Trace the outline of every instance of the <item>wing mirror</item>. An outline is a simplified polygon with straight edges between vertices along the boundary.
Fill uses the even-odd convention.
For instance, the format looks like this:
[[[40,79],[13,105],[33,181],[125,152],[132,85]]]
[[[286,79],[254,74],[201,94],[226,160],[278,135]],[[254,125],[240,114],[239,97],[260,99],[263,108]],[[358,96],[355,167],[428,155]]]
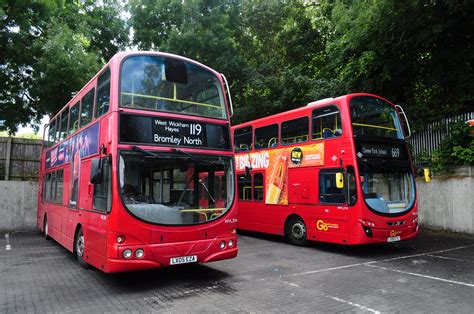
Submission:
[[[343,173],[339,172],[337,173],[336,174],[336,186],[339,190],[340,189],[344,188],[344,180]]]

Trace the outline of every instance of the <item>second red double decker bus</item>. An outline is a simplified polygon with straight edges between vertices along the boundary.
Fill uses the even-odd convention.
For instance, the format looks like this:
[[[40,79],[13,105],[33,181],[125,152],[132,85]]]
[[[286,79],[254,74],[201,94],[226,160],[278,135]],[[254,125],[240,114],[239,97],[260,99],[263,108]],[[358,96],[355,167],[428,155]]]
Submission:
[[[115,272],[147,269],[186,263],[202,263],[232,258],[237,255],[234,169],[230,138],[231,102],[227,83],[223,75],[197,62],[171,54],[151,52],[128,52],[115,55],[101,71],[52,119],[46,129],[42,154],[37,223],[47,238],[51,237],[75,254],[82,265],[92,265],[105,272]]]
[[[351,94],[332,99],[327,99],[311,103],[304,107],[238,125],[233,127],[235,159],[238,179],[238,200],[239,212],[238,229],[284,235],[294,244],[303,245],[309,240],[347,244],[357,244],[398,241],[414,237],[418,232],[418,218],[414,174],[405,136],[410,130],[403,111],[381,97],[368,94]]]

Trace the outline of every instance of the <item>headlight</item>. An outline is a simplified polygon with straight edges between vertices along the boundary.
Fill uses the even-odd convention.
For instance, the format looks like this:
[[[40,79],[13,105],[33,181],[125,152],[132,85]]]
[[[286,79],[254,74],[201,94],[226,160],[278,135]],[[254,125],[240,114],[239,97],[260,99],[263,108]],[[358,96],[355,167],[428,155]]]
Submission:
[[[137,249],[135,252],[135,257],[138,258],[143,258],[144,254],[144,253],[143,249]]]
[[[123,251],[123,256],[125,259],[129,259],[132,255],[132,251],[129,249],[127,249]]]
[[[228,247],[231,248],[234,246],[234,241],[233,240],[229,240],[228,243]]]
[[[220,249],[224,249],[226,246],[226,242],[225,241],[221,241],[220,244]]]

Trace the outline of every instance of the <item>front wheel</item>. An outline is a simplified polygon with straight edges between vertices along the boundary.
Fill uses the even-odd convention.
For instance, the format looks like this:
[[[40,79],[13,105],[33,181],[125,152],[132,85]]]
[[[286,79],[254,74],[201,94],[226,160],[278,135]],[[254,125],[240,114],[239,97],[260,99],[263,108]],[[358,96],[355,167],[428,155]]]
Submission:
[[[287,223],[285,227],[285,234],[288,240],[291,244],[299,246],[303,246],[307,244],[307,230],[305,225],[302,219],[298,217],[292,217]]]
[[[83,229],[79,229],[76,236],[75,245],[75,251],[76,257],[80,266],[86,269],[89,268],[89,264],[84,260],[84,246],[85,248],[84,241],[84,236],[82,230]]]
[[[48,223],[46,215],[44,218],[43,231],[43,235],[46,240],[50,240],[49,232],[49,228]]]

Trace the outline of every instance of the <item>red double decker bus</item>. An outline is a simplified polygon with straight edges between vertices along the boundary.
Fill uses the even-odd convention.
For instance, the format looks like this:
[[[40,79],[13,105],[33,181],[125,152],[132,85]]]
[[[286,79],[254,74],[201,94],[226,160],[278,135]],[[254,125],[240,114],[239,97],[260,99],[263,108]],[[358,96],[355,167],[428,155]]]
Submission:
[[[327,99],[311,103],[304,107],[249,122],[233,127],[235,159],[238,179],[238,229],[281,235],[285,235],[292,244],[303,245],[309,240],[347,244],[357,244],[398,241],[415,237],[418,232],[418,218],[414,174],[405,136],[410,130],[402,109],[380,97],[368,94],[351,94],[332,99]]]
[[[235,198],[235,180],[230,135],[231,100],[227,83],[223,75],[197,62],[171,54],[151,52],[129,52],[116,54],[101,71],[51,120],[45,130],[41,164],[37,224],[47,238],[51,237],[77,256],[79,263],[83,266],[91,265],[105,272],[116,272],[147,269],[192,262],[203,263],[236,257],[237,253]]]

